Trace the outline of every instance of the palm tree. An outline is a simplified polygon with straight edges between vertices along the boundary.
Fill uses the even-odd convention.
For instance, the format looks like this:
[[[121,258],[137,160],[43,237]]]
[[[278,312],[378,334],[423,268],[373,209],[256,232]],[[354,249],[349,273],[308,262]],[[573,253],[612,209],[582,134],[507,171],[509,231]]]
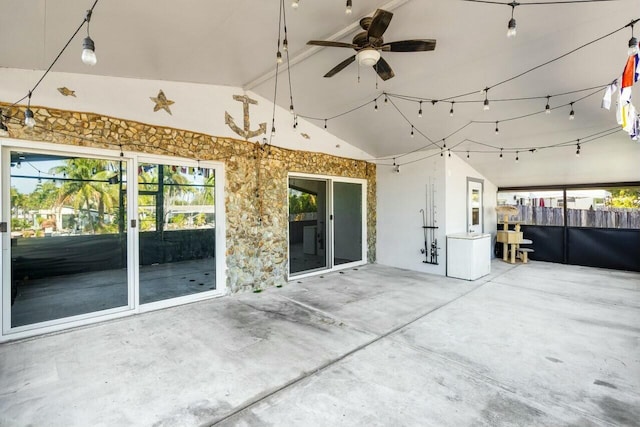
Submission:
[[[104,225],[104,219],[105,209],[111,212],[119,199],[116,189],[107,183],[107,176],[112,174],[109,170],[110,162],[105,160],[84,158],[67,159],[64,165],[57,166],[50,169],[49,173],[65,176],[67,178],[61,186],[56,204],[60,208],[65,205],[71,205],[76,210],[80,211],[84,210],[88,220],[92,233],[96,233],[96,228],[101,229]],[[92,209],[97,211],[98,215],[96,227],[91,211]]]

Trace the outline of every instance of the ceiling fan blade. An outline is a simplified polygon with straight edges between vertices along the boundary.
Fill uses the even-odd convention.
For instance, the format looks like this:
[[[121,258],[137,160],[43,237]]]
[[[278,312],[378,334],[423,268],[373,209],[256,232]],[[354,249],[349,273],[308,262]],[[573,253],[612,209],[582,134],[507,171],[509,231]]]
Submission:
[[[323,76],[327,78],[331,77],[339,72],[355,61],[355,55],[352,55],[352,56],[343,61],[332,69],[326,74]]]
[[[367,31],[369,38],[381,38],[388,26],[393,16],[393,13],[380,9],[378,9],[374,15]]]
[[[436,40],[432,39],[424,39],[422,40],[408,40],[398,41],[386,43],[381,46],[385,47],[388,46],[391,52],[410,52],[427,51],[431,51],[435,49],[436,45]]]
[[[307,45],[312,45],[328,47],[332,47],[353,48],[358,48],[358,46],[350,43],[339,42],[333,41],[311,40],[307,42]]]
[[[387,63],[385,59],[381,57],[378,61],[373,67],[376,71],[380,78],[385,81],[395,76],[395,75],[389,64]]]

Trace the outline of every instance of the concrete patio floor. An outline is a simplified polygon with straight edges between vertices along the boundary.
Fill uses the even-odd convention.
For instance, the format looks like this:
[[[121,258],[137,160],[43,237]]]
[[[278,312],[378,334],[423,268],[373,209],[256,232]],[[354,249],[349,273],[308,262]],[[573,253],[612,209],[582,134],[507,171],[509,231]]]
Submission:
[[[494,260],[490,276],[470,282],[373,265],[301,280],[257,294],[240,294],[116,320],[61,333],[0,345],[0,425],[5,426],[374,426],[599,426],[640,425],[640,274],[536,262],[514,266]]]

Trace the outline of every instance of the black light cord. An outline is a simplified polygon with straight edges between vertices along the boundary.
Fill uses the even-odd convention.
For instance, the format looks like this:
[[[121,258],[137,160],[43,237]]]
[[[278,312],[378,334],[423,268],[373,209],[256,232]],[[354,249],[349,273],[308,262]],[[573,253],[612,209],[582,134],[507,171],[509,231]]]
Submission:
[[[35,91],[57,62],[72,41],[85,24],[89,25],[89,18],[91,15],[99,0],[95,0],[93,4],[86,14],[82,22],[74,32],[57,55],[47,69],[33,87],[29,91],[27,95],[16,101],[7,108],[13,107],[27,98]]]

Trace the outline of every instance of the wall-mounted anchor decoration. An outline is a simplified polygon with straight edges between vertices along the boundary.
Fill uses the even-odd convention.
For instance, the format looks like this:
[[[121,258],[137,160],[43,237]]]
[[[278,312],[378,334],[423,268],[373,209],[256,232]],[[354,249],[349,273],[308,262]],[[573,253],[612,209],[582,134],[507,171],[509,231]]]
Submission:
[[[233,99],[243,103],[243,111],[244,119],[243,128],[238,127],[234,121],[233,117],[229,113],[225,111],[225,123],[237,134],[247,140],[250,138],[266,133],[266,123],[260,123],[258,130],[250,130],[249,104],[257,105],[257,101],[252,99],[247,96],[233,95]]]
[[[173,114],[170,109],[170,105],[174,104],[174,101],[167,99],[163,91],[161,89],[156,97],[149,97],[155,104],[154,109],[154,113],[162,109],[171,115]]]
[[[56,89],[64,96],[71,96],[76,97],[75,92],[75,91],[70,89],[66,87],[61,87]]]

